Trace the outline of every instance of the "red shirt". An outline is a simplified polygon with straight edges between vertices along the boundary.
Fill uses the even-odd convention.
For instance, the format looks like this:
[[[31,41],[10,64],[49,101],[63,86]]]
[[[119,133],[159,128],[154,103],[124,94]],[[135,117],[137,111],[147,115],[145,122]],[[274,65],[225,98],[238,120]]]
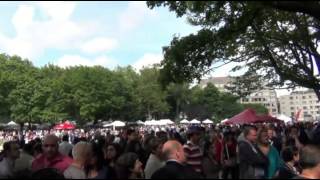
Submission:
[[[214,144],[214,145],[216,149],[215,156],[216,154],[215,159],[216,161],[220,163],[221,163],[222,159],[223,145],[222,140],[218,139],[217,139]]]
[[[66,156],[63,155],[59,153],[57,156],[50,160],[47,159],[43,154],[41,155],[32,162],[32,171],[35,171],[46,168],[53,168],[57,169],[62,173],[70,166],[73,161],[70,157]]]

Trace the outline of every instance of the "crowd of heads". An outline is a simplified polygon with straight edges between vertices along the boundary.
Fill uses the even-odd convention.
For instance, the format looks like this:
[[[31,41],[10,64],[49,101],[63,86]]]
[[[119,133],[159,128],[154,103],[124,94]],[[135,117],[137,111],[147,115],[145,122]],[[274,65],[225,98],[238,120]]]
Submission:
[[[29,132],[20,137],[18,132],[14,133],[10,132],[1,132],[2,139],[7,141],[3,144],[1,159],[8,159],[11,161],[19,161],[21,153],[31,158],[33,163],[19,169],[13,169],[6,173],[6,169],[0,166],[0,174],[4,174],[3,177],[18,177],[20,176],[38,178],[46,177],[57,178],[65,177],[63,172],[71,166],[78,167],[82,170],[86,178],[103,177],[107,179],[111,179],[144,178],[146,165],[151,154],[156,157],[162,162],[173,160],[182,164],[188,164],[190,154],[186,153],[186,146],[195,146],[199,147],[201,154],[201,158],[208,158],[213,160],[219,171],[235,168],[238,172],[231,175],[239,177],[239,165],[239,142],[243,141],[253,145],[263,154],[265,149],[267,154],[270,146],[274,147],[277,151],[282,163],[294,166],[297,171],[297,175],[305,175],[305,177],[320,177],[320,151],[317,137],[318,137],[319,126],[301,123],[290,126],[280,125],[271,125],[267,124],[239,126],[206,126],[172,127],[156,131],[154,129],[132,128],[123,129],[116,132],[108,130],[90,130],[89,132],[75,131],[56,132],[48,131],[39,133]],[[55,162],[53,161],[62,161],[55,166],[41,163]],[[201,176],[206,178],[206,171],[201,171]],[[276,177],[279,173],[279,169],[271,176]],[[225,177],[229,178],[229,171],[224,173]],[[30,139],[29,134],[38,134]],[[10,136],[10,140],[5,138]]]

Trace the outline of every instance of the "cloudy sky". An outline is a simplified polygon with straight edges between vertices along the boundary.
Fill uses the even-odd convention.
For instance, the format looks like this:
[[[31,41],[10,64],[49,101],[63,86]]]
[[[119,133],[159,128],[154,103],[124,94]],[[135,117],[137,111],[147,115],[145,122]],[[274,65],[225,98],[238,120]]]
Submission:
[[[124,66],[131,65],[138,70],[145,66],[159,62],[162,58],[162,47],[168,45],[174,35],[186,36],[191,33],[195,33],[200,28],[189,25],[185,18],[176,18],[175,13],[169,12],[167,8],[157,8],[150,10],[143,1],[135,2],[63,2],[0,2],[0,53],[15,54],[32,61],[34,65],[40,67],[49,63],[64,67],[78,65],[85,65],[90,66],[101,65],[112,69],[117,66]],[[215,77],[240,74],[228,72],[234,65],[230,64],[220,68],[210,75]]]
[[[153,11],[146,7],[146,2],[139,2],[0,2],[0,53],[15,54],[30,60],[37,66],[42,66],[49,63],[58,65],[62,67],[77,65],[102,65],[111,69],[118,65],[121,66],[131,65],[138,69],[147,65],[160,62],[162,58],[162,47],[168,45],[174,35],[186,36],[191,33],[195,33],[200,28],[192,26],[187,23],[185,18],[176,18],[175,13],[169,12],[167,8],[155,8]],[[228,75],[228,70],[232,68],[231,64],[216,71],[213,76],[224,76]]]

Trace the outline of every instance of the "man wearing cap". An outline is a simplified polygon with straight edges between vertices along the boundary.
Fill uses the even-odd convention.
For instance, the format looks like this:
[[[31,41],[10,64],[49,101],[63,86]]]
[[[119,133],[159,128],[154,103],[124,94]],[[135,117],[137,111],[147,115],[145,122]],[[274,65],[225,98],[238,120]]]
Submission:
[[[201,163],[203,156],[203,154],[199,145],[200,140],[201,136],[200,135],[201,131],[200,127],[195,126],[191,126],[193,127],[190,127],[187,133],[187,137],[188,141],[187,142],[183,147],[186,158],[186,164],[187,164],[193,168],[194,170],[195,171],[201,174],[203,173],[202,169],[202,165]]]

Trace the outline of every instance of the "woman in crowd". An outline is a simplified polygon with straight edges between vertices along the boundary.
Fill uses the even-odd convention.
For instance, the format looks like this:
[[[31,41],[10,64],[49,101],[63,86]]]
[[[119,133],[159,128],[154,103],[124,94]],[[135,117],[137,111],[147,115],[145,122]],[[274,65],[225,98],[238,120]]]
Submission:
[[[237,143],[235,139],[234,134],[230,132],[226,132],[225,135],[223,145],[223,152],[222,156],[223,160],[222,163],[223,167],[223,171],[222,178],[224,179],[228,179],[229,175],[231,174],[232,179],[236,179],[238,175],[237,170]]]
[[[282,165],[279,171],[278,179],[291,179],[294,177],[295,177],[300,174],[298,170],[295,166],[299,161],[299,152],[297,147],[287,147],[283,150],[282,154],[282,158],[285,164]]]
[[[257,140],[258,146],[262,153],[267,157],[268,157],[269,163],[268,167],[266,171],[267,172],[267,176],[266,178],[270,179],[275,177],[277,174],[280,168],[281,164],[281,160],[278,152],[275,147],[271,146],[269,142],[268,133],[268,129],[264,127],[262,127],[258,132],[258,138]]]
[[[87,177],[84,170],[85,164],[90,156],[91,156],[92,152],[91,148],[89,143],[81,141],[74,146],[72,150],[73,162],[64,172],[64,177],[67,179],[86,179]]]
[[[107,175],[109,180],[110,179],[115,179],[116,177],[115,165],[117,160],[120,155],[120,145],[115,143],[111,143],[113,144],[108,144],[104,150],[104,158],[106,162],[105,164],[107,167],[108,171]]]
[[[137,154],[129,152],[130,153],[126,153],[119,157],[119,158],[116,163],[116,167],[117,177],[119,179],[139,179],[143,178],[143,174],[142,163],[140,162]]]
[[[221,169],[221,165],[216,161],[215,156],[216,150],[214,144],[213,144],[209,141],[205,143],[204,150],[204,154],[202,162],[202,166],[204,174],[207,179],[218,179],[219,177],[219,173]]]
[[[91,145],[92,152],[91,156],[88,160],[86,164],[85,169],[86,175],[88,179],[106,179],[107,177],[107,168],[104,164],[104,154],[102,149],[100,145],[99,147],[99,144],[93,142]]]

